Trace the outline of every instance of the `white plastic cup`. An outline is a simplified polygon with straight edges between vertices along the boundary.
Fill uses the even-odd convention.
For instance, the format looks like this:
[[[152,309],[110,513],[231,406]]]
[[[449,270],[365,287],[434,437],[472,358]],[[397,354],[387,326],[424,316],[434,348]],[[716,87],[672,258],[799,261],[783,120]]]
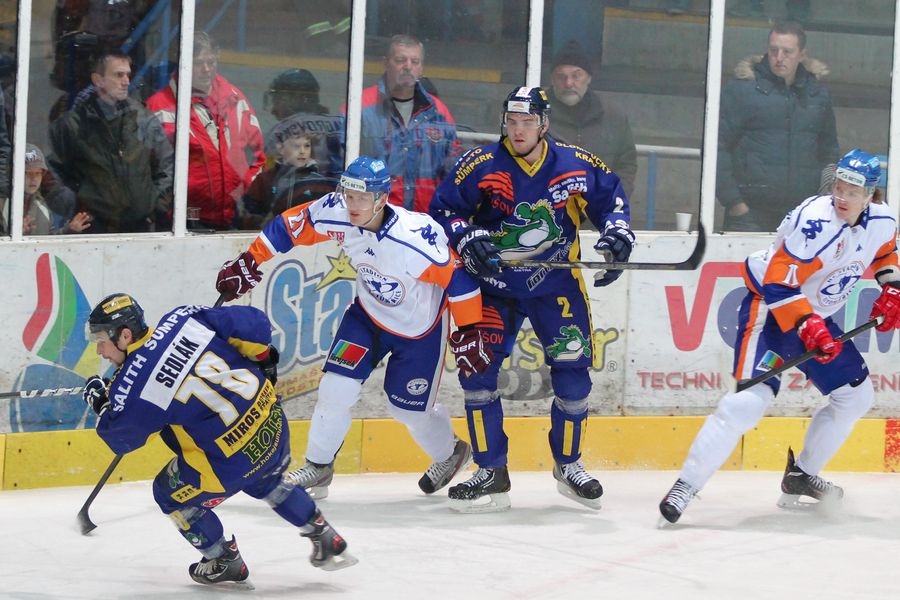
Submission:
[[[193,207],[187,206],[187,225],[189,229],[199,226],[200,208],[198,207]]]
[[[676,229],[679,231],[690,231],[691,223],[693,214],[689,213],[685,213],[679,212],[676,215]]]

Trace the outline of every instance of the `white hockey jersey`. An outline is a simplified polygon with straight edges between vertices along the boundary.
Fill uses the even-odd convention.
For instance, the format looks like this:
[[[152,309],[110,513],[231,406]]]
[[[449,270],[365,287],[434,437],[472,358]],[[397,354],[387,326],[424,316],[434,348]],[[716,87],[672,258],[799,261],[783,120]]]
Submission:
[[[748,288],[762,296],[783,332],[794,328],[799,319],[814,312],[825,318],[839,310],[847,301],[854,287],[870,265],[880,282],[900,279],[896,241],[897,237],[897,223],[886,205],[870,203],[856,226],[850,226],[837,215],[832,204],[832,196],[810,197],[788,214],[778,228],[775,239],[769,249],[749,256],[745,263],[745,277]]]
[[[481,321],[481,298],[478,283],[459,266],[458,257],[450,247],[444,230],[428,215],[409,211],[392,205],[385,206],[386,218],[379,231],[373,232],[351,224],[342,197],[332,192],[315,201],[294,207],[282,213],[267,225],[249,249],[260,264],[278,253],[283,253],[298,245],[310,245],[334,239],[344,250],[356,270],[356,292],[362,307],[374,322],[385,331],[408,338],[418,338],[428,333],[438,322],[441,314],[448,304],[457,327]]]

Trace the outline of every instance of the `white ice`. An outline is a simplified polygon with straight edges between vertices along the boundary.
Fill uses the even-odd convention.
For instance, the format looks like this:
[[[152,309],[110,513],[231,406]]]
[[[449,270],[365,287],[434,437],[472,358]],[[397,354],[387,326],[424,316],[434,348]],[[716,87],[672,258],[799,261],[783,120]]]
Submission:
[[[101,491],[90,512],[98,528],[88,536],[80,535],[74,518],[91,487],[0,492],[0,598],[28,599],[271,598],[323,599],[356,598],[412,600],[535,599],[539,598],[578,599],[740,598],[804,600],[897,598],[900,555],[900,474],[825,473],[846,489],[843,509],[833,514],[785,511],[776,507],[780,472],[718,472],[675,527],[657,529],[657,504],[677,476],[673,471],[611,471],[598,474],[605,488],[603,509],[595,512],[559,495],[551,474],[513,472],[510,512],[461,516],[448,510],[445,489],[429,498],[419,492],[414,474],[336,476],[328,498],[319,503],[326,517],[347,540],[360,564],[337,572],[322,572],[308,564],[310,544],[263,503],[240,494],[217,508],[227,534],[235,533],[256,591],[224,590],[191,582],[186,567],[199,558],[152,502],[149,482],[110,484]]]

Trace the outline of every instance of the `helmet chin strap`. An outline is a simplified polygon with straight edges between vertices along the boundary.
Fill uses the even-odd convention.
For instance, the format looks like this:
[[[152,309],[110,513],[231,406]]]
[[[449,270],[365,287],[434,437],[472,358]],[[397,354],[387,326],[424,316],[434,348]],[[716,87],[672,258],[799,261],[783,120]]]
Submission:
[[[380,214],[384,208],[386,202],[384,202],[381,207],[377,209],[377,210],[373,210],[373,216],[365,223],[361,226],[364,228],[368,227]],[[380,199],[380,197],[374,201],[373,208],[374,209],[374,204],[377,204]],[[379,194],[383,196],[383,192]]]

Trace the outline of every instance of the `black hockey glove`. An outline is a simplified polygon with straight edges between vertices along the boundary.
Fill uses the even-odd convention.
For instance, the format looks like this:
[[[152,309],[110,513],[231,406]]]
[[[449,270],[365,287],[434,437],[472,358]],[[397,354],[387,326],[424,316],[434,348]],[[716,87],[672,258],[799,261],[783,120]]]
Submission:
[[[107,390],[110,380],[102,378],[96,375],[89,378],[85,383],[82,394],[83,399],[87,405],[99,416],[108,408],[109,404],[108,394]]]
[[[463,262],[466,269],[470,274],[480,278],[488,278],[501,273],[499,250],[492,241],[488,231],[477,226],[469,226],[457,243],[456,249]]]
[[[268,351],[263,358],[259,360],[259,365],[265,377],[271,382],[273,386],[277,384],[277,366],[280,358],[278,350],[273,346],[270,345]]]
[[[614,226],[608,226],[601,237],[595,245],[595,249],[598,253],[606,255],[614,262],[627,262],[631,253],[635,239],[634,233],[628,227]],[[603,270],[595,276],[594,287],[604,287],[618,279],[622,275],[622,270]]]

